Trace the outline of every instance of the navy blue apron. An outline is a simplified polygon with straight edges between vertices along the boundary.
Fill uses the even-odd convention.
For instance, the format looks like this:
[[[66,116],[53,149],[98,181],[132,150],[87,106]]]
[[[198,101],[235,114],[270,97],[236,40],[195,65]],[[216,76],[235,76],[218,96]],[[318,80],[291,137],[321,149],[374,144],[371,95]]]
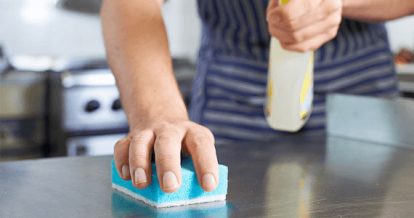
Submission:
[[[190,112],[190,116],[192,120],[206,126],[212,130],[218,142],[227,141],[252,141],[272,140],[282,133],[271,129],[265,121],[263,106],[265,102],[269,46],[270,38],[265,17],[268,0],[198,0],[198,9],[202,24],[202,37],[197,66],[197,72],[193,85]],[[302,131],[319,133],[324,131],[325,125],[325,102],[327,93],[341,93],[387,97],[398,96],[398,90],[392,54],[390,50],[386,29],[383,24],[370,24],[344,19],[340,27],[337,37],[315,52],[315,72],[313,112],[308,122]]]

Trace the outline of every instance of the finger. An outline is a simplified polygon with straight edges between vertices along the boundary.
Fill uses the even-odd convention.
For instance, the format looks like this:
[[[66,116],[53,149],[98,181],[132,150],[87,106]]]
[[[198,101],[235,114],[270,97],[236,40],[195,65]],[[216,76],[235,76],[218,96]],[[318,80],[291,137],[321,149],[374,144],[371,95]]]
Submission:
[[[186,146],[192,157],[196,171],[199,184],[200,184],[205,191],[212,191],[216,188],[219,181],[218,172],[218,164],[216,152],[214,144],[214,136],[208,129],[204,128],[190,128],[187,132],[184,142]]]
[[[285,43],[289,44],[296,43],[300,43],[321,34],[327,32],[325,31],[330,30],[333,28],[338,27],[341,21],[341,14],[337,13],[333,13],[325,20],[321,21],[314,24],[305,28],[294,31],[287,31],[273,26],[269,28],[272,35],[278,38],[281,43]]]
[[[321,0],[290,0],[287,4],[283,5],[280,6],[270,10],[269,13],[269,22],[273,21],[272,20],[276,21],[285,22],[296,19],[303,16],[307,14],[311,11],[316,9],[321,3]]]
[[[278,28],[274,27],[269,27],[269,31],[270,35],[278,39],[280,43],[287,43],[289,44],[295,43],[299,42],[293,37],[292,38],[292,33],[282,29]]]
[[[327,31],[326,32],[307,40],[299,43],[289,44],[281,44],[284,49],[288,50],[301,52],[314,51],[320,47],[326,42],[330,41],[331,40],[336,36],[338,30],[339,29],[335,27]]]
[[[273,10],[274,9],[279,5],[278,2],[279,4],[279,0],[270,0],[269,2],[266,10],[267,14],[266,18],[269,22],[270,17],[269,16],[270,14]]]
[[[341,14],[341,8],[340,4],[336,3],[338,1],[334,0],[330,0],[328,1],[324,1],[321,5],[321,7],[319,7],[312,11],[308,14],[302,16],[295,19],[290,20],[281,22],[271,22],[274,20],[270,20],[270,22],[278,28],[288,31],[294,31],[305,28],[305,27],[310,26],[316,23],[330,18],[328,17],[334,13]],[[274,15],[275,12],[274,12],[268,16],[273,17],[278,15]]]
[[[128,156],[130,140],[128,137],[127,137],[120,140],[115,144],[114,151],[114,159],[115,165],[119,175],[120,175],[122,179],[129,180],[130,179],[129,160]]]
[[[135,135],[132,136],[129,148],[129,159],[130,173],[132,180],[134,186],[138,188],[144,188],[151,183],[151,157],[152,149],[154,142],[154,133],[150,130],[144,130]]]
[[[157,169],[157,173],[159,180],[160,185],[164,192],[170,193],[177,190],[181,184],[181,171],[180,160],[181,144],[183,136],[183,132],[175,128],[168,126],[164,126],[159,130],[155,132],[156,136],[154,147],[155,157]]]

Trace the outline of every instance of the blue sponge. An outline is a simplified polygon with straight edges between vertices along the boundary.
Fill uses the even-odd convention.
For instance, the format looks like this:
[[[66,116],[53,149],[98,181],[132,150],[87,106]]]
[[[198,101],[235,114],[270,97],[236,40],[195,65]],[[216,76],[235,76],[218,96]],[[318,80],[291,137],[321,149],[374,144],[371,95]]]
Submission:
[[[182,183],[180,188],[174,193],[166,193],[162,191],[157,177],[155,163],[152,164],[152,181],[150,185],[144,189],[138,189],[133,186],[131,180],[126,181],[119,176],[115,166],[114,161],[112,161],[112,187],[117,190],[126,194],[134,198],[142,201],[151,206],[159,208],[162,207],[168,207],[192,204],[225,200],[227,192],[228,172],[228,168],[223,165],[219,165],[219,183],[215,190],[211,192],[205,192],[201,187],[198,182],[194,167],[191,158],[187,158],[182,160],[181,164],[182,168]]]

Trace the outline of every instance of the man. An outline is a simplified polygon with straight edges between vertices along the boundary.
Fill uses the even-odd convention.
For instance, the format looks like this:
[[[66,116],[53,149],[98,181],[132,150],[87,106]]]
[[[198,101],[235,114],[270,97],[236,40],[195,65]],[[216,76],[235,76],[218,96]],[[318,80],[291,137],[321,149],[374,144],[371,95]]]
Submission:
[[[256,0],[198,0],[199,13],[203,24],[203,35],[193,91],[190,120],[174,79],[166,34],[160,8],[162,0],[141,0],[123,1],[105,0],[102,10],[103,31],[110,65],[115,75],[130,127],[130,133],[128,137],[119,141],[115,148],[115,160],[118,171],[124,179],[131,179],[136,187],[144,189],[151,181],[151,155],[154,151],[160,185],[165,192],[174,192],[181,185],[180,164],[180,152],[189,153],[193,158],[199,182],[205,191],[213,191],[218,183],[217,169],[218,165],[213,139],[240,141],[251,140],[270,140],[280,134],[267,126],[263,113],[263,108],[268,58],[269,34],[277,38],[285,49],[296,51],[316,50],[315,69],[315,92],[314,111],[303,131],[317,131],[324,128],[325,94],[335,92],[381,96],[398,96],[393,62],[384,25],[379,23],[372,24],[355,21],[382,21],[413,13],[413,1],[365,0],[292,0],[287,4],[280,7],[276,1]]]

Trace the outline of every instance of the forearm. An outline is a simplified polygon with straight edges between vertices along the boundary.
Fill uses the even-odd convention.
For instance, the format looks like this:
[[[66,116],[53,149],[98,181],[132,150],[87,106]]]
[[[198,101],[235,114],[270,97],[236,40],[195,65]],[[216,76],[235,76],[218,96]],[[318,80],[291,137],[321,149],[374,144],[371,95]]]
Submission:
[[[187,113],[185,105],[181,97],[172,69],[172,63],[168,47],[168,42],[162,17],[159,2],[146,0],[135,0],[131,1],[119,0],[116,1],[108,0],[104,2],[101,13],[103,30],[108,60],[117,82],[121,95],[122,103],[127,115],[131,128],[144,124],[150,120],[169,117],[172,119],[187,119]]]
[[[380,22],[390,20],[409,15],[414,13],[414,0],[343,0],[343,16],[349,18],[357,20],[373,22]]]

